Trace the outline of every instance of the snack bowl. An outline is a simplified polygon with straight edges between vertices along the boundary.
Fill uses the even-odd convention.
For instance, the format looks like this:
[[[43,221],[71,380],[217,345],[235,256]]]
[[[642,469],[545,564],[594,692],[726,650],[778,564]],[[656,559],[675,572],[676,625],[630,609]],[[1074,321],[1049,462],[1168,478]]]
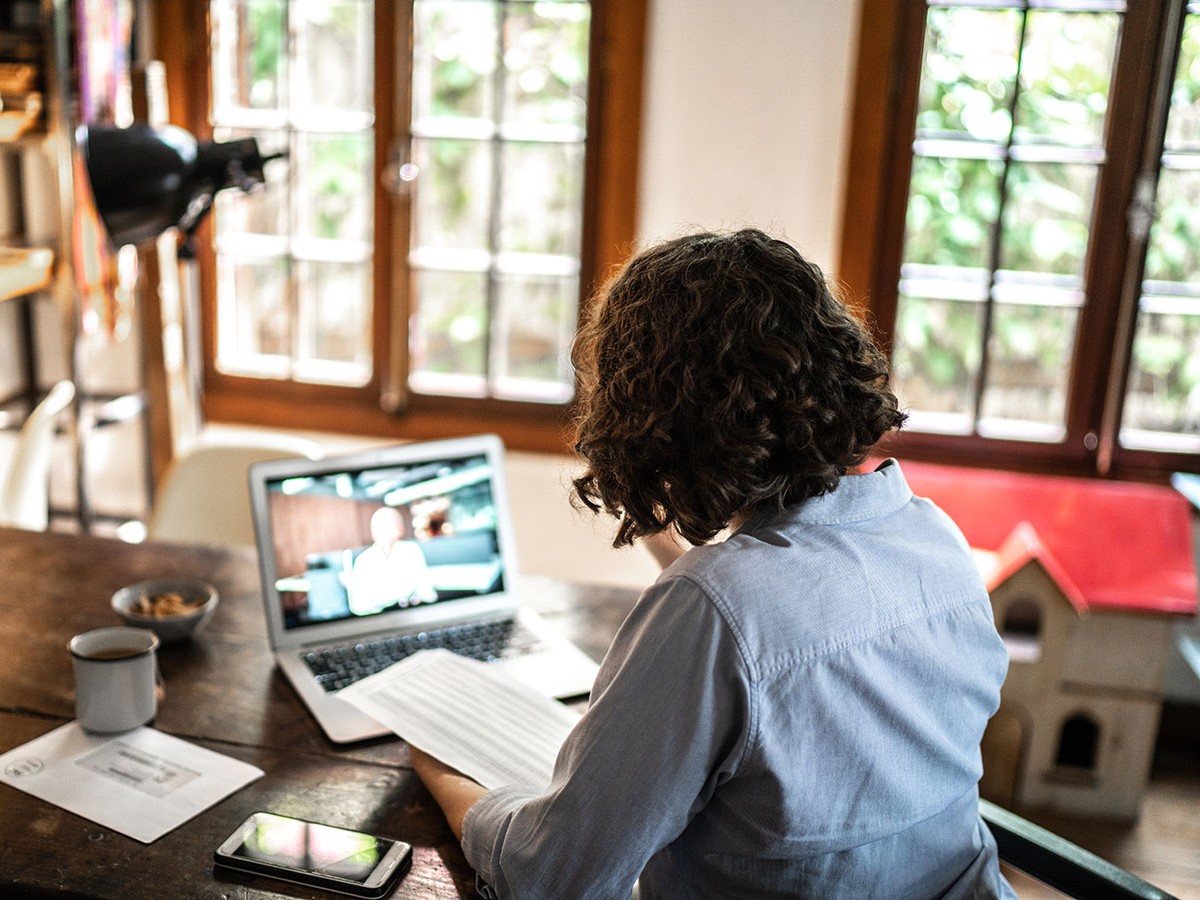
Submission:
[[[127,625],[148,629],[154,632],[164,644],[188,640],[210,620],[220,600],[216,589],[208,583],[193,578],[160,578],[140,582],[123,587],[113,595],[111,603],[114,610]]]

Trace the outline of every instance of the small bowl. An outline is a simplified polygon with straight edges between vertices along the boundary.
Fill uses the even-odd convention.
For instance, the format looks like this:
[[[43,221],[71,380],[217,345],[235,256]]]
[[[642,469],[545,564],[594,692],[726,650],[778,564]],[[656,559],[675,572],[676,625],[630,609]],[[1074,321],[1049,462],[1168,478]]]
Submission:
[[[207,623],[214,613],[219,601],[217,590],[201,580],[184,578],[162,578],[144,581],[121,588],[113,595],[111,603],[114,610],[127,625],[148,629],[154,632],[164,644],[181,642],[190,638]],[[153,604],[152,609],[182,608],[177,612],[165,612],[158,614],[139,612],[139,607],[148,603]],[[182,602],[165,599],[170,595],[176,595]]]

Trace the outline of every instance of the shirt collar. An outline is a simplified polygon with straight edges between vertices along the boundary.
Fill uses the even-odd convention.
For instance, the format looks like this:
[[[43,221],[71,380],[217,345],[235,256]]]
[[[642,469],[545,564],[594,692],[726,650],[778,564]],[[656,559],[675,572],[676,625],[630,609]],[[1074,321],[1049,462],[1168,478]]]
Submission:
[[[874,470],[864,474],[843,476],[834,491],[807,500],[800,507],[797,518],[802,522],[829,525],[864,521],[895,512],[911,500],[913,495],[896,460],[889,457]]]
[[[897,460],[888,457],[872,471],[864,474],[843,476],[834,491],[804,501],[790,513],[797,521],[819,525],[835,525],[864,521],[895,512],[911,500],[913,496]],[[750,532],[778,516],[778,511],[764,509],[750,516],[737,532]]]

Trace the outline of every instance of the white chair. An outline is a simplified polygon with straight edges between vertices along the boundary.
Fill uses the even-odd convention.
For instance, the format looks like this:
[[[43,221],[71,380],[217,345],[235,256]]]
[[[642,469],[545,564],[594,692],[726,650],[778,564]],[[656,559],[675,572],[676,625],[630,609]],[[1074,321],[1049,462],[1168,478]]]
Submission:
[[[58,416],[70,405],[76,393],[72,381],[60,381],[54,385],[46,396],[29,414],[4,456],[0,460],[0,525],[43,531],[49,526],[49,478],[53,444]]]
[[[250,506],[247,474],[250,464],[264,460],[306,457],[314,460],[324,455],[321,446],[310,440],[284,435],[264,435],[244,438],[203,441],[174,461],[163,477],[147,527],[147,537],[153,540],[181,543],[255,546],[255,537]]]

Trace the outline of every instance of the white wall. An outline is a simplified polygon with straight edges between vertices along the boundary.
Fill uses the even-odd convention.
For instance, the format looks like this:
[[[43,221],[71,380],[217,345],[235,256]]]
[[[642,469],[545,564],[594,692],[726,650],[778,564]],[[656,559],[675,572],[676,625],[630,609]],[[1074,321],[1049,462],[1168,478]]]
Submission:
[[[722,0],[650,0],[640,180],[639,242],[646,244],[698,228],[721,229],[754,225],[785,237],[830,274],[836,259],[860,0],[750,0],[741,4]]]

